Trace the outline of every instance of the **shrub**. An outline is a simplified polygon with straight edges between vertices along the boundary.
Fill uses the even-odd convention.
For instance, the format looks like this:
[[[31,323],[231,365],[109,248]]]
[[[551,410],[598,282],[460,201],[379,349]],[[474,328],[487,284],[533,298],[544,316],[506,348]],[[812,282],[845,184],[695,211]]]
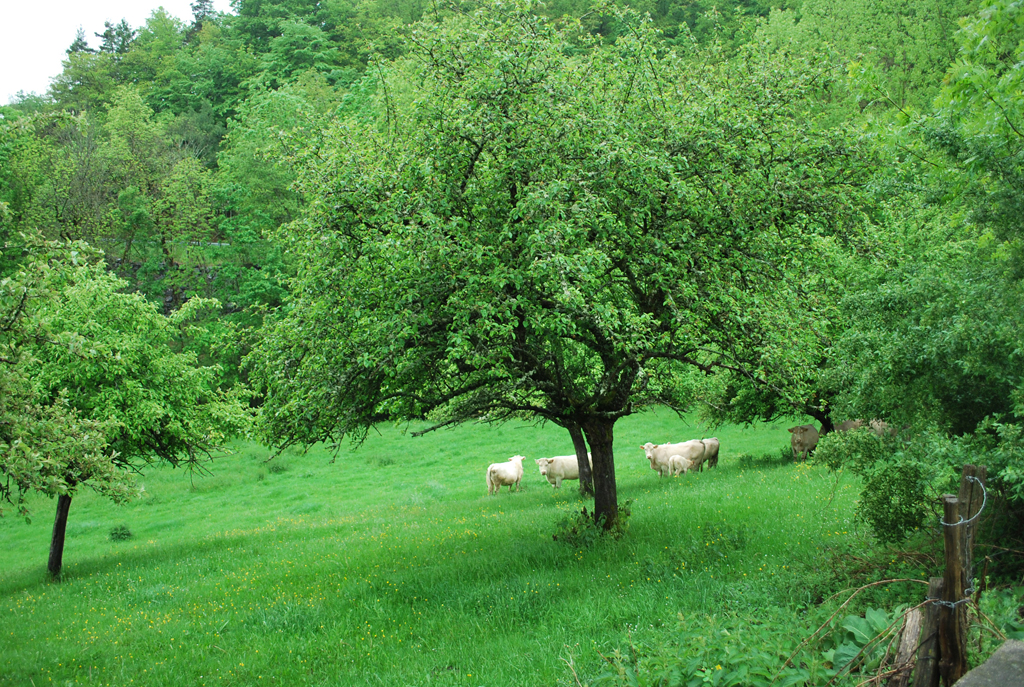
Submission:
[[[268,469],[271,474],[279,474],[284,472],[288,470],[288,465],[278,462],[274,462],[269,465]]]
[[[618,506],[618,518],[614,526],[608,530],[604,530],[602,522],[595,521],[594,515],[584,507],[580,512],[573,511],[565,514],[556,525],[556,531],[552,538],[574,549],[589,548],[607,535],[617,540],[626,532],[631,511],[631,498]]]
[[[955,491],[956,477],[962,465],[968,461],[959,444],[929,433],[906,439],[899,437],[880,437],[867,430],[832,432],[821,439],[814,455],[815,462],[824,465],[834,472],[847,468],[864,480],[863,492],[857,509],[858,515],[866,520],[877,538],[884,543],[897,543],[906,539],[913,531],[921,526],[941,493]]]
[[[133,535],[129,528],[123,524],[112,527],[109,533],[109,537],[111,541],[121,541],[130,539]]]
[[[889,646],[894,634],[900,630],[903,607],[897,607],[891,615],[882,609],[868,608],[863,616],[849,615],[844,618],[832,636],[833,647],[823,652],[823,656],[831,665],[836,674],[858,671],[865,673],[876,671],[888,654]]]
[[[702,616],[680,614],[676,633],[666,642],[652,646],[641,646],[630,640],[627,652],[619,649],[606,659],[611,669],[594,679],[594,687],[663,687],[670,684],[685,687],[788,687],[829,684],[846,674],[858,672],[862,675],[876,672],[889,657],[890,641],[901,626],[902,606],[891,612],[869,608],[863,616],[849,615],[836,622],[826,636],[806,642],[800,642],[800,636],[812,638],[815,619],[807,616],[798,619],[785,609],[767,607],[756,611]],[[798,630],[779,633],[780,625]]]
[[[970,445],[970,453],[976,457],[975,464],[987,464],[989,480],[994,480],[998,490],[1004,493],[1009,501],[1024,505],[1024,425],[1002,422],[991,417],[979,425],[978,431]]]
[[[754,613],[683,617],[680,613],[677,631],[668,642],[653,646],[638,646],[631,641],[628,651],[617,650],[607,658],[610,669],[592,682],[597,687],[661,687],[665,685],[692,687],[791,687],[795,685],[820,684],[828,671],[809,648],[794,660],[795,665],[784,666],[784,657],[790,656],[797,647],[797,639],[786,633],[777,632],[780,622],[787,625],[794,620],[790,616],[782,617],[778,609]]]
[[[900,543],[924,523],[939,521],[942,493],[957,493],[963,465],[986,465],[988,475],[985,525],[975,545],[995,544],[1005,550],[1019,550],[1019,533],[1024,522],[1024,427],[989,417],[972,434],[952,438],[934,429],[916,434],[880,438],[865,430],[827,434],[818,444],[814,460],[835,472],[847,468],[864,479],[864,485],[857,514],[865,519],[878,539],[886,543]],[[994,559],[990,574],[994,579],[1020,579],[1021,565],[1019,558],[1007,556]]]
[[[857,512],[865,518],[880,541],[890,543],[902,541],[922,525],[930,509],[928,503],[926,466],[913,461],[896,461],[891,465],[872,465],[872,469],[864,472],[865,484]]]
[[[1024,640],[1024,587],[1019,586],[1014,588],[1000,589],[994,589],[981,596],[981,609],[990,619],[995,626],[1009,639]],[[985,638],[993,645],[991,649],[998,647],[1001,641],[994,637],[989,637],[986,632]]]

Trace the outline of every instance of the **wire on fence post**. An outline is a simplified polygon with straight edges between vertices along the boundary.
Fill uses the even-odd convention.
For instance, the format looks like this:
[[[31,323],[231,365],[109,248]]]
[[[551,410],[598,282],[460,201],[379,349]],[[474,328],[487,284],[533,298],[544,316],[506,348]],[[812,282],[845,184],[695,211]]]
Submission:
[[[982,481],[974,476],[966,476],[966,480],[977,483],[982,488],[983,501],[981,506],[973,516],[965,520],[961,514],[958,521],[953,523],[947,523],[944,519],[940,517],[940,524],[945,527],[957,527],[970,524],[979,517],[987,502],[987,491]],[[930,601],[935,605],[953,609],[969,600],[976,589],[973,585],[973,576],[970,576],[972,586],[964,590],[964,597],[956,601],[951,602],[939,598],[927,597],[926,600]]]
[[[976,477],[972,476],[968,476],[965,478],[969,481],[976,482],[981,486],[983,495],[983,501],[981,506],[975,514],[969,519],[965,520],[962,515],[959,516],[959,520],[954,523],[947,523],[940,517],[940,524],[946,527],[954,527],[969,524],[979,517],[987,502],[987,490],[986,490],[983,482]]]

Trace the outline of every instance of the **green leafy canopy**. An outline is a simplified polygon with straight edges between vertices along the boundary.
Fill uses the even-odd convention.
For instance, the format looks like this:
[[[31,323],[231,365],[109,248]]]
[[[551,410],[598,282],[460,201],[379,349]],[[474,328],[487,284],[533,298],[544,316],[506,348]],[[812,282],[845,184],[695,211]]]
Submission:
[[[594,457],[595,515],[611,526],[616,516],[611,438],[614,421],[645,405],[662,402],[680,410],[689,405],[692,376],[723,369],[766,380],[773,371],[804,364],[817,341],[810,329],[819,314],[800,301],[801,287],[816,256],[849,219],[862,169],[859,153],[842,132],[818,127],[811,104],[830,77],[829,68],[752,48],[734,61],[713,49],[685,57],[663,50],[650,24],[627,11],[618,14],[623,34],[607,48],[573,22],[558,26],[534,15],[530,4],[493,2],[470,14],[455,13],[410,29],[405,59],[380,65],[374,122],[343,120],[326,132],[323,144],[300,161],[298,187],[310,203],[302,217],[279,233],[297,263],[290,304],[249,359],[255,380],[267,391],[259,430],[278,445],[362,437],[376,421],[427,417],[438,427],[471,419],[497,420],[527,416],[582,428]]]
[[[124,293],[125,282],[108,272],[96,252],[82,244],[30,242],[31,258],[16,274],[3,280],[0,301],[4,321],[2,383],[5,388],[0,425],[0,472],[5,479],[0,496],[21,502],[26,491],[35,490],[51,495],[72,494],[82,483],[119,501],[136,494],[131,474],[156,459],[197,466],[203,453],[221,445],[227,437],[245,428],[247,419],[240,388],[226,393],[215,387],[216,369],[198,366],[195,354],[175,351],[177,340],[185,334],[198,313],[217,304],[196,298],[167,318],[141,295]]]

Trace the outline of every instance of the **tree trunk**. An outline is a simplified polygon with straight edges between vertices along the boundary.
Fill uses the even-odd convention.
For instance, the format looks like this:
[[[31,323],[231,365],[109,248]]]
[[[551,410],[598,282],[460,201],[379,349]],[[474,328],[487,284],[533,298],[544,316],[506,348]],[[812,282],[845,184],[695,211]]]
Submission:
[[[816,408],[810,408],[806,410],[808,414],[819,422],[821,426],[819,433],[822,436],[834,431],[834,425],[829,413]]]
[[[595,521],[602,524],[605,531],[615,527],[618,515],[613,449],[613,421],[601,419],[590,419],[581,424],[591,450],[593,462],[593,474],[595,494],[595,503],[594,507]]]
[[[52,533],[48,567],[51,577],[55,579],[59,578],[62,566],[62,560],[68,514],[72,499],[70,495],[62,494],[58,496],[56,514]]]
[[[579,489],[582,496],[594,496],[594,483],[588,455],[587,445],[581,427],[575,423],[570,423],[567,428],[571,436],[578,462],[580,481]]]

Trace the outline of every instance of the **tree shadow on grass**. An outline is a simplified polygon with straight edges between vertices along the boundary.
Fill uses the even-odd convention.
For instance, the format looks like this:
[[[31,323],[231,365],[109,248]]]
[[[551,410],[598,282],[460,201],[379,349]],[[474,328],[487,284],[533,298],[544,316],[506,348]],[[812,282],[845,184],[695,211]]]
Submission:
[[[201,539],[148,546],[142,545],[130,549],[116,548],[107,553],[65,562],[59,581],[52,581],[47,571],[45,551],[40,550],[40,564],[9,573],[5,578],[0,578],[0,597],[24,591],[40,585],[59,584],[71,584],[113,571],[119,566],[129,568],[154,568],[164,564],[197,557],[211,558],[224,553],[225,549],[250,549],[247,553],[236,553],[238,557],[251,555],[265,544],[279,541],[282,534],[291,535],[290,528],[280,526],[272,530],[262,533],[244,532],[208,535]],[[294,535],[305,533],[322,526],[307,524],[300,528],[295,528]]]
[[[791,447],[787,446],[774,451],[765,452],[759,455],[747,454],[748,453],[741,454],[736,457],[736,462],[742,469],[773,469],[785,467],[793,463],[793,453]]]

